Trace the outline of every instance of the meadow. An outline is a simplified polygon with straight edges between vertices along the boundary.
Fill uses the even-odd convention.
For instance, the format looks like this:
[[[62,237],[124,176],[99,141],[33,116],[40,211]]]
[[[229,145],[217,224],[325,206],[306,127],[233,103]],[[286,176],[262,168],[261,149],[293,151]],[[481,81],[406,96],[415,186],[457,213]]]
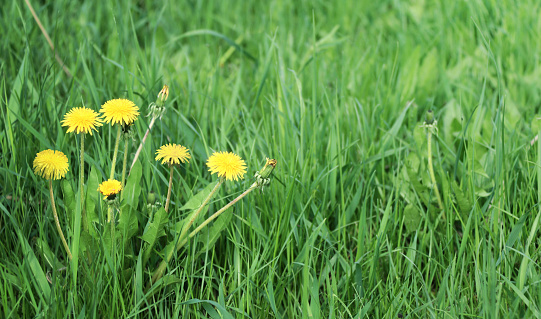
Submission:
[[[541,118],[541,1],[442,1],[352,1],[229,1],[19,1],[8,1],[0,7],[0,315],[4,318],[530,318],[541,317],[541,239],[539,228],[541,193]],[[131,235],[116,248],[108,227],[108,203],[97,190],[98,184],[109,179],[117,130],[108,122],[84,138],[84,167],[80,169],[81,136],[61,125],[64,117],[72,108],[84,106],[98,112],[109,99],[133,100],[140,113],[132,128],[131,144],[119,148],[115,174],[120,180],[124,155],[130,164],[152,120],[151,109],[164,85],[169,87],[164,116],[156,120],[118,202],[124,210],[118,221],[119,236]],[[250,187],[269,158],[277,160],[269,184],[248,194],[174,252],[162,275],[154,283],[153,274],[193,210],[205,206],[194,227]],[[69,258],[58,234],[47,180],[34,172],[36,154],[47,149],[59,150],[67,156],[70,169],[61,181],[51,181],[59,222],[74,258]],[[243,179],[225,181],[206,207],[201,200],[219,180],[208,169],[207,160],[217,151],[237,153],[247,164]],[[169,169],[155,159],[158,148],[169,143],[181,144],[190,150],[190,161],[174,167],[169,208],[161,211],[168,194]],[[92,222],[82,218],[82,211],[95,213]],[[53,51],[39,24],[50,37]],[[154,228],[152,241],[145,233]],[[93,228],[90,238],[84,227]]]

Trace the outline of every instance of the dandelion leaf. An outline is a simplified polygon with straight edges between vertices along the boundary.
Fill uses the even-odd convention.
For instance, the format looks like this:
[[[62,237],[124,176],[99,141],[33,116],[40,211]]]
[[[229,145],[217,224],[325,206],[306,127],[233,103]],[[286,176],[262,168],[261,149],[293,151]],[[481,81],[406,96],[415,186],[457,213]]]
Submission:
[[[165,231],[165,227],[168,222],[168,214],[162,206],[155,214],[152,221],[145,230],[143,234],[142,239],[148,244],[145,249],[143,259],[143,264],[146,264],[155,245],[158,239],[159,238],[166,235]]]
[[[212,248],[220,236],[222,231],[227,227],[231,220],[233,215],[232,212],[228,212],[226,211],[218,217],[211,227],[204,227],[199,236],[199,242],[203,243],[203,247],[201,249],[198,254],[204,253]]]
[[[63,200],[64,200],[64,204],[68,212],[68,217],[69,215],[71,219],[72,218],[75,211],[76,203],[75,194],[73,190],[73,188],[70,182],[66,179],[62,179],[61,185],[64,197]]]
[[[193,210],[198,209],[216,185],[215,183],[209,183],[205,188],[195,195],[190,198],[186,204],[179,209],[183,210]]]
[[[422,218],[421,212],[418,210],[416,206],[410,204],[405,207],[404,212],[404,224],[406,228],[407,233],[411,233],[416,231],[418,228],[421,222]]]
[[[460,212],[461,217],[464,222],[468,220],[468,216],[472,208],[472,204],[471,202],[466,196],[456,181],[453,181],[451,185],[452,185],[453,190]]]
[[[95,238],[99,238],[93,226],[94,223],[100,222],[96,210],[96,203],[98,203],[100,199],[99,191],[97,191],[99,184],[99,176],[98,171],[95,166],[92,166],[88,179],[87,184],[87,189],[85,199],[86,217],[89,228],[89,233]]]

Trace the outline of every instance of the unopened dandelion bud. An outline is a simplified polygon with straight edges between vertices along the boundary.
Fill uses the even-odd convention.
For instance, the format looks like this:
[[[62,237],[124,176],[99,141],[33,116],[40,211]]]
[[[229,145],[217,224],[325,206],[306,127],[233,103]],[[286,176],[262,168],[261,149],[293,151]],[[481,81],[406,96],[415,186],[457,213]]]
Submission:
[[[276,166],[277,162],[277,160],[267,158],[265,166],[259,171],[255,173],[256,182],[259,188],[260,187],[266,186],[270,184],[270,177],[272,172]]]
[[[271,159],[267,158],[266,163],[262,170],[260,172],[261,177],[264,178],[269,178],[272,172],[276,166],[277,162],[277,160],[275,159]]]
[[[159,92],[158,97],[158,101],[162,102],[162,106],[167,99],[169,94],[169,89],[167,85],[164,85],[161,91]]]
[[[428,110],[430,111],[427,111],[425,123],[429,125],[433,124],[434,122],[434,114],[432,110]]]
[[[153,102],[149,104],[149,113],[146,117],[151,116],[154,118],[161,118],[165,112],[166,108],[162,105],[164,104],[159,105]],[[159,99],[158,102],[160,102]]]
[[[152,191],[148,193],[147,198],[147,202],[150,204],[154,204],[156,200],[156,194]]]

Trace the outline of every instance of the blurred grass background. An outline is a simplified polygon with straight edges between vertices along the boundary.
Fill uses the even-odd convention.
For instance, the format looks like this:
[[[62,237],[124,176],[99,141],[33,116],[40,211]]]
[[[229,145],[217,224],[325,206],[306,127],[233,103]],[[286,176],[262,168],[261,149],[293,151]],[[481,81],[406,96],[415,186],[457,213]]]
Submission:
[[[321,318],[533,317],[540,316],[541,288],[539,260],[541,241],[536,229],[539,216],[536,175],[537,158],[530,145],[538,130],[534,120],[540,106],[540,3],[536,1],[203,1],[61,1],[31,2],[72,77],[64,73],[23,0],[8,2],[0,7],[0,100],[2,120],[0,124],[0,234],[0,309],[6,317],[182,317]],[[134,278],[114,279],[104,262],[94,265],[100,274],[94,281],[72,281],[68,270],[56,277],[34,243],[46,241],[60,257],[63,251],[55,231],[45,181],[35,177],[31,170],[34,154],[49,147],[63,151],[71,160],[67,180],[77,186],[77,140],[60,126],[61,117],[72,107],[84,105],[97,110],[108,99],[123,97],[135,101],[144,116],[164,83],[171,87],[167,113],[156,126],[142,153],[144,194],[154,190],[162,200],[167,190],[167,171],[154,161],[154,150],[168,142],[184,144],[193,152],[191,164],[176,171],[171,218],[177,220],[184,214],[178,209],[190,196],[213,181],[204,163],[213,150],[234,151],[246,160],[249,168],[244,183],[228,183],[210,209],[218,208],[249,185],[253,175],[269,156],[278,160],[274,181],[263,193],[251,194],[228,213],[234,217],[213,248],[200,254],[195,244],[180,252],[168,271],[179,282],[154,294],[139,295]],[[435,169],[445,205],[444,214],[436,208],[426,166],[426,136],[420,126],[428,109],[435,111],[439,129],[434,156]],[[114,132],[107,126],[85,142],[87,166],[107,172]],[[54,186],[65,233],[70,231],[59,185]],[[137,142],[143,137],[150,119],[142,116],[136,123]]]

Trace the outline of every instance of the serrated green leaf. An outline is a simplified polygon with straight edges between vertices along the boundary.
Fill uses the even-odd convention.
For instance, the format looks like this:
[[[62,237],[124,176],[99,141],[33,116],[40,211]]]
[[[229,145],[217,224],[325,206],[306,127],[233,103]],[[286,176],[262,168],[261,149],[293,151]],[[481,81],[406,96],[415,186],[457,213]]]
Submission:
[[[93,165],[88,178],[87,189],[85,199],[85,204],[87,224],[89,227],[89,232],[94,238],[98,238],[98,235],[93,226],[93,224],[99,222],[99,218],[96,210],[96,206],[100,198],[98,190],[99,182],[99,174],[97,169]]]
[[[63,198],[64,204],[67,210],[70,217],[72,219],[75,212],[76,203],[75,194],[72,187],[71,183],[67,180],[66,179],[62,179],[61,183],[61,187],[63,192]]]
[[[119,218],[118,227],[119,233],[117,233],[117,236],[121,236],[123,245],[136,234],[138,230],[138,220],[135,213],[135,210],[128,206],[127,209],[123,209],[121,214]]]
[[[141,182],[142,170],[141,163],[137,160],[135,164],[131,170],[125,186],[121,194],[121,199],[122,203],[127,205],[133,209],[137,209],[139,201],[139,197],[141,192]]]
[[[154,243],[157,238],[164,236],[166,235],[164,228],[168,221],[168,214],[162,206],[155,214],[152,221],[146,229],[142,237],[143,240],[150,244]]]
[[[148,260],[156,242],[158,238],[166,235],[165,231],[165,227],[168,222],[168,214],[164,208],[160,208],[155,214],[152,221],[145,230],[142,236],[142,240],[144,240],[148,244],[145,248],[143,260],[143,265],[145,265]]]
[[[456,181],[453,181],[451,185],[452,185],[453,191],[455,195],[460,212],[461,217],[464,222],[466,221],[470,212],[472,208],[472,204],[471,202],[466,196]]]

